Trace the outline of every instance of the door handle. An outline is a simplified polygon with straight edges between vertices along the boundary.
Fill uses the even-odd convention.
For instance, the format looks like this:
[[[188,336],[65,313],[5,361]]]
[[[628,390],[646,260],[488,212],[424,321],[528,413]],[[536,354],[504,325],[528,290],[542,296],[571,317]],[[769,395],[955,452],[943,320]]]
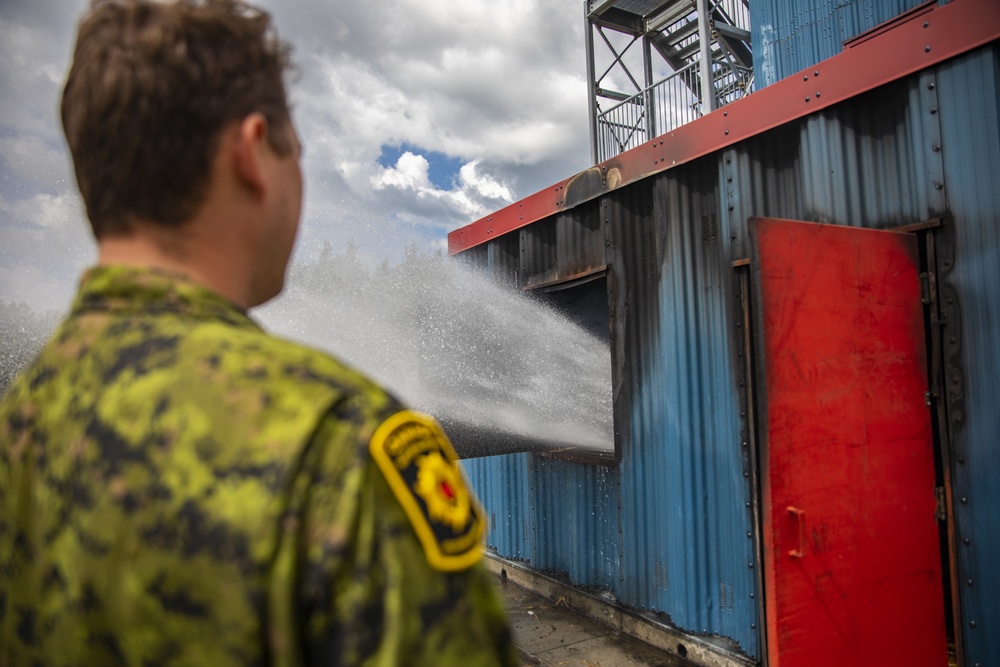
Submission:
[[[805,511],[801,509],[791,506],[787,506],[788,513],[797,519],[798,545],[797,549],[788,550],[788,555],[795,558],[804,558],[807,545],[805,519]]]

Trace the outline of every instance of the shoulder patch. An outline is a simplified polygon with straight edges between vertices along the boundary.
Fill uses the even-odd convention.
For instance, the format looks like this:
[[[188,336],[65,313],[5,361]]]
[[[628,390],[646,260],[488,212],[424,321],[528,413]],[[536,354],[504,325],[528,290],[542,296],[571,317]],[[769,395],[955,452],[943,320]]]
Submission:
[[[466,483],[455,452],[444,431],[432,417],[415,411],[405,410],[391,416],[377,428],[369,443],[371,454],[412,524],[431,566],[442,571],[455,571],[469,568],[482,557],[482,538],[485,532],[485,521],[482,509]]]

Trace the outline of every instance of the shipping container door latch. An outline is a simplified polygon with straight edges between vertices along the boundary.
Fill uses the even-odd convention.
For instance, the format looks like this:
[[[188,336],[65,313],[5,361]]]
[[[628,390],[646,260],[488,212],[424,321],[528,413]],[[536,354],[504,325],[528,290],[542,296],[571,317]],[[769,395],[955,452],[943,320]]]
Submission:
[[[935,487],[934,492],[936,500],[936,517],[938,521],[943,522],[947,520],[946,498],[944,486],[938,486],[940,487]]]
[[[934,400],[938,398],[940,394],[937,389],[932,389],[924,393],[924,402],[927,407],[931,407]]]
[[[921,302],[925,305],[930,306],[930,318],[932,323],[938,325],[943,325],[948,323],[947,317],[944,317],[939,311],[937,304],[937,292],[936,273],[928,271],[919,273],[920,284],[921,288]]]
[[[925,272],[927,271],[919,273],[919,277],[921,286],[921,300],[923,304],[930,304],[934,303],[936,294],[936,278],[933,272]]]

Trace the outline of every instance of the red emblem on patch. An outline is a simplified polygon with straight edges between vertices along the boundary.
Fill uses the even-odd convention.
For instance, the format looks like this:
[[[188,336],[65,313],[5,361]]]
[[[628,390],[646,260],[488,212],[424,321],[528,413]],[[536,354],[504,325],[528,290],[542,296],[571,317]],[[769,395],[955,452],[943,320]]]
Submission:
[[[440,570],[453,571],[467,568],[480,559],[485,525],[483,511],[467,486],[454,449],[441,428],[433,418],[413,411],[403,411],[389,418],[377,429],[370,442],[370,451],[412,524],[432,566]]]

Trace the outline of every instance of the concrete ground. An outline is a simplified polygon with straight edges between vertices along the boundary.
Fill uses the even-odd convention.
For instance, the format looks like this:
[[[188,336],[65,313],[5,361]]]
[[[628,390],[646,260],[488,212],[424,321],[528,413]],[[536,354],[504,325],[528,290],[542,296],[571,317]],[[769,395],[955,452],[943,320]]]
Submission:
[[[655,648],[626,634],[616,632],[609,627],[575,612],[561,599],[554,602],[529,591],[509,580],[502,583],[498,580],[498,585],[505,599],[516,645],[526,665],[573,667],[694,667],[692,663]]]

